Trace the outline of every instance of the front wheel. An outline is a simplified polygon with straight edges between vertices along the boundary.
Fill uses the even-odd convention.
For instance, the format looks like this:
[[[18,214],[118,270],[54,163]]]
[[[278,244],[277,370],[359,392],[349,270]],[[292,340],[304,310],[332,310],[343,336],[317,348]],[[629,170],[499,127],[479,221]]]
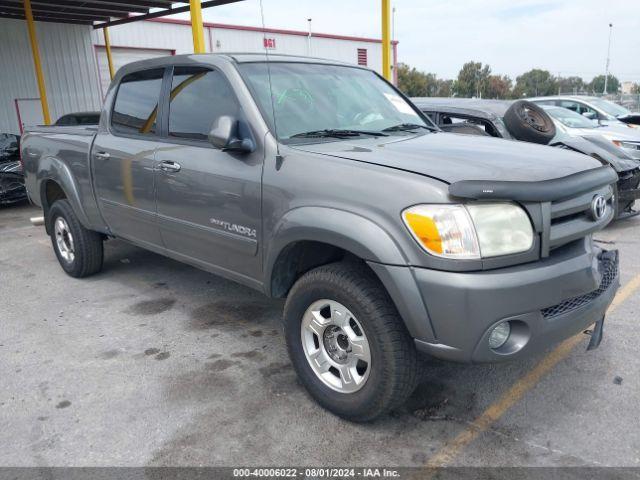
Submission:
[[[103,240],[99,233],[86,229],[79,221],[68,201],[64,199],[55,201],[48,212],[49,230],[54,250],[61,266],[66,273],[73,277],[79,278],[91,275],[101,270],[103,262]]]
[[[303,275],[294,285],[287,299],[284,315],[286,341],[291,359],[301,382],[318,403],[339,416],[355,421],[369,421],[403,403],[413,391],[416,383],[417,367],[417,356],[414,345],[394,305],[380,282],[366,266],[341,262],[319,267]]]

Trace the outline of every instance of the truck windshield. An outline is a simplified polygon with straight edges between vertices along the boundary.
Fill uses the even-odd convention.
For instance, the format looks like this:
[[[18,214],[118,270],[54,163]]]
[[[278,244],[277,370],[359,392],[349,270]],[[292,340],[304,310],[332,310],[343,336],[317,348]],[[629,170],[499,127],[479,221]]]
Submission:
[[[346,66],[300,63],[262,62],[241,64],[240,69],[269,125],[279,140],[284,143],[305,143],[323,141],[336,141],[368,136],[404,135],[426,132],[436,128],[426,122],[422,116],[392,88],[371,71]]]

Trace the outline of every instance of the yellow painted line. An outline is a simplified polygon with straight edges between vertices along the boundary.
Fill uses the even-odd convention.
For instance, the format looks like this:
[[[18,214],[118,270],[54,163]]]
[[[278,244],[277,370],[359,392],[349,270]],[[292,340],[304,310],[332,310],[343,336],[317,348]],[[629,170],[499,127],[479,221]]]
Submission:
[[[551,369],[570,354],[575,347],[583,341],[583,334],[581,333],[566,340],[541,360],[535,367],[519,380],[495,402],[491,405],[462,432],[450,442],[449,442],[427,462],[426,466],[435,468],[447,465],[469,444],[499,419],[545,376]],[[640,275],[639,274],[619,290],[608,310],[609,314],[613,312],[636,291],[640,288]]]

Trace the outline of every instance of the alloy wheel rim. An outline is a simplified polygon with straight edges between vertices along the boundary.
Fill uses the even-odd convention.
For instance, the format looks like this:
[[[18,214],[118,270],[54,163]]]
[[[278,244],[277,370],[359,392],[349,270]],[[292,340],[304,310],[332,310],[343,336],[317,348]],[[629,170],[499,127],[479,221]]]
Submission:
[[[71,263],[74,261],[75,255],[74,240],[67,223],[65,219],[59,216],[54,223],[54,231],[57,247],[60,254],[66,262]]]
[[[305,356],[315,375],[327,386],[333,390],[342,393],[353,393],[359,390],[365,385],[371,370],[371,352],[368,340],[361,325],[355,316],[343,305],[337,301],[322,299],[311,304],[303,315],[301,327],[301,339]]]

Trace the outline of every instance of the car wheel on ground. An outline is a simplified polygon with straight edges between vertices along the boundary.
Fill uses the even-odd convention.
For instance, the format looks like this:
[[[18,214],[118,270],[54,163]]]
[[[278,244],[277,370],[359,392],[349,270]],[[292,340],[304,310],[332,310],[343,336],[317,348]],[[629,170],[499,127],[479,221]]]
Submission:
[[[295,369],[302,383],[308,391],[323,407],[340,416],[353,421],[369,421],[403,403],[415,389],[417,370],[417,354],[412,341],[395,307],[380,282],[366,266],[357,263],[339,262],[316,268],[303,275],[294,285],[287,298],[284,312],[285,332],[288,350]]]
[[[82,226],[66,198],[55,202],[51,207],[48,214],[49,230],[54,250],[60,264],[66,273],[73,277],[80,278],[94,274],[101,270],[103,262],[103,243],[102,236],[98,233],[87,229]]]
[[[518,100],[511,105],[506,111],[504,117],[504,122],[507,129],[515,139],[529,142],[542,144],[546,145],[555,137],[556,133],[555,125],[549,115],[539,106],[534,103],[523,100]]]

